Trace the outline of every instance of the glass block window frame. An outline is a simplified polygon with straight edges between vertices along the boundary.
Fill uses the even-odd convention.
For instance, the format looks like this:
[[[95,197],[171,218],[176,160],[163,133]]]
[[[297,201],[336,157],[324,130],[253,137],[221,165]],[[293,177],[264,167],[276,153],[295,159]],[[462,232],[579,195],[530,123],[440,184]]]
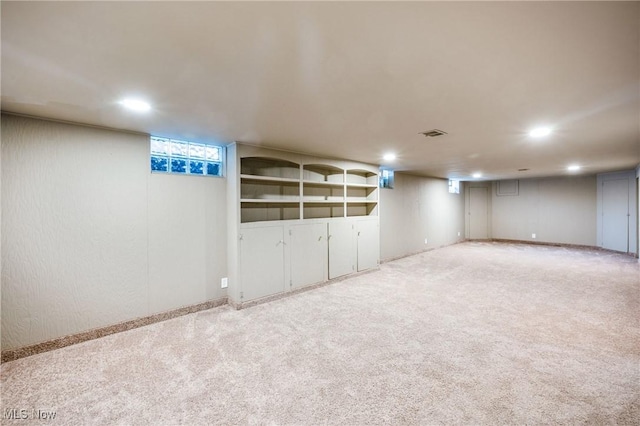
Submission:
[[[150,167],[152,173],[170,173],[188,175],[223,177],[223,164],[224,148],[220,146],[172,139],[152,136],[150,138]]]
[[[388,189],[393,189],[394,187],[394,172],[393,170],[385,169],[381,169],[379,173],[379,188]]]
[[[458,194],[460,193],[460,181],[458,180],[449,179],[448,185],[449,193]]]

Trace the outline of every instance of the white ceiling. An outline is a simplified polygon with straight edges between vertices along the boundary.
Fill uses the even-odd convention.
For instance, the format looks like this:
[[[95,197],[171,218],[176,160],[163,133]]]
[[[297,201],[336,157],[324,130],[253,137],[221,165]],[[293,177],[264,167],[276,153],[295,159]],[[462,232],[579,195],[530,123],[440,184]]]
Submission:
[[[466,179],[474,172],[482,172],[487,179],[563,175],[568,164],[581,163],[583,173],[630,169],[640,164],[640,2],[406,2],[242,3],[222,2],[1,2],[2,110],[183,139],[226,143],[235,141],[381,164],[384,152],[394,151],[399,157],[388,166],[422,175]],[[124,111],[117,102],[128,95],[146,98],[154,107],[144,115]],[[553,135],[539,141],[528,137],[526,131],[540,123],[554,127]],[[438,128],[449,134],[427,139],[418,132]]]

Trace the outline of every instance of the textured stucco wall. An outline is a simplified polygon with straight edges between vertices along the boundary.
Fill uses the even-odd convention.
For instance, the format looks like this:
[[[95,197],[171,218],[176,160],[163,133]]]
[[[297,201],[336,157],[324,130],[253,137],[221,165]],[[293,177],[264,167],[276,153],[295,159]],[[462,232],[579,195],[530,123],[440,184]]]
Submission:
[[[218,282],[226,273],[226,216],[224,207],[226,192],[224,179],[197,177],[152,175],[149,170],[148,137],[139,135],[2,114],[2,186],[1,190],[2,272],[2,349],[11,349],[224,296]]]
[[[381,259],[386,260],[418,252],[427,249],[451,244],[464,239],[464,189],[461,182],[461,194],[449,194],[448,189],[448,181],[443,179],[429,178],[400,173],[395,173],[395,189],[380,189],[380,209]]]

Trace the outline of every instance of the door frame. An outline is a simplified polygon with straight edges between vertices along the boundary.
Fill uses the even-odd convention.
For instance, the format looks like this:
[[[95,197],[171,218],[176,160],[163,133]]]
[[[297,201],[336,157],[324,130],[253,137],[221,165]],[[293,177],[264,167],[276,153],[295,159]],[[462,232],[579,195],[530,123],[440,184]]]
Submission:
[[[489,180],[484,182],[466,182],[464,191],[465,197],[465,238],[470,240],[470,196],[472,188],[485,188],[487,192],[487,238],[489,241],[492,237],[492,184]]]
[[[597,175],[597,206],[596,210],[597,218],[597,247],[603,247],[603,191],[604,181],[628,179],[628,215],[628,253],[638,254],[638,209],[634,207],[638,204],[636,184],[636,170],[627,170],[629,171],[605,173]]]

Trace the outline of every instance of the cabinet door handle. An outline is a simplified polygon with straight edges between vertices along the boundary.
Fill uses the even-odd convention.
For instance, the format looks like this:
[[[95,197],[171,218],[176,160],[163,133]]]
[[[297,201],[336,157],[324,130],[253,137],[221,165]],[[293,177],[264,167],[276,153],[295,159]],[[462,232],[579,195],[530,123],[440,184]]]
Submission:
[[[322,240],[322,236],[319,236],[318,241],[321,241]]]
[[[333,235],[328,235],[328,239],[330,239],[332,236]]]
[[[281,244],[285,245],[287,244],[283,241],[285,240],[281,240],[275,245],[277,246]]]

